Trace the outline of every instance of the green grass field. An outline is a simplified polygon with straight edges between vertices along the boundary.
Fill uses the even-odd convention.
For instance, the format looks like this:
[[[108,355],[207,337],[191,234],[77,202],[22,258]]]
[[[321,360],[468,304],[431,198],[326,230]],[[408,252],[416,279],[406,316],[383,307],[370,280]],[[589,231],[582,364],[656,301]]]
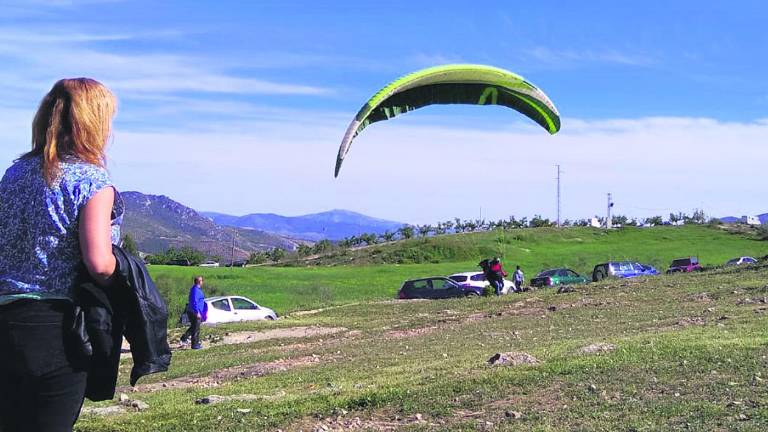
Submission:
[[[149,407],[138,412],[125,407],[120,414],[102,415],[92,411],[116,406],[118,402],[87,403],[76,431],[309,431],[342,430],[484,431],[493,430],[569,431],[766,430],[768,426],[768,265],[714,269],[704,272],[607,281],[577,287],[575,292],[561,294],[545,289],[498,297],[425,301],[396,301],[392,299],[401,282],[407,278],[472,270],[481,256],[503,255],[507,266],[520,263],[531,277],[540,268],[563,265],[587,273],[595,263],[609,259],[635,259],[653,264],[663,271],[671,258],[697,254],[704,265],[716,266],[738,255],[764,256],[768,243],[708,226],[620,230],[607,233],[590,229],[546,229],[436,237],[367,248],[324,260],[336,265],[303,267],[205,268],[151,267],[152,274],[170,300],[172,310],[180,308],[193,275],[206,275],[208,294],[244,294],[284,314],[279,321],[230,324],[203,328],[206,350],[175,349],[170,371],[143,378],[136,389],[126,387],[131,358],[123,359],[119,384],[130,400],[144,401]],[[518,359],[537,359],[531,364],[491,366],[486,362],[493,354],[515,351]],[[383,264],[406,256],[430,259],[418,264]],[[581,349],[594,344],[611,344],[605,351],[589,354]],[[170,329],[170,340],[175,343],[183,329]],[[213,403],[198,404],[204,397]]]
[[[271,331],[299,326],[341,328],[337,334],[296,338],[280,338],[235,344],[207,342],[205,351],[176,350],[170,372],[144,378],[137,389],[126,396],[148,403],[146,410],[109,416],[83,414],[75,429],[82,431],[111,431],[392,430],[537,430],[629,431],[670,430],[764,430],[768,425],[768,337],[765,332],[768,313],[768,267],[764,266],[596,283],[579,287],[576,292],[557,294],[552,288],[500,297],[444,300],[366,302],[328,309],[310,314],[294,314],[279,321],[229,325],[203,330],[213,340],[244,331]],[[488,366],[487,361],[495,352],[523,352],[537,358],[539,363],[514,366]],[[615,349],[597,354],[582,354],[581,348],[596,343],[612,344]],[[341,269],[269,269],[276,272],[333,271],[345,276]],[[195,404],[206,396],[219,403]],[[116,403],[86,404],[87,410]],[[126,359],[123,372],[131,366]]]
[[[589,277],[595,264],[609,260],[630,259],[652,264],[663,273],[673,258],[691,255],[698,256],[703,265],[720,265],[730,258],[742,255],[763,256],[768,254],[768,242],[755,240],[745,235],[733,234],[717,227],[703,226],[682,226],[678,227],[633,228],[609,231],[587,228],[555,229],[551,228],[488,232],[440,236],[396,242],[323,257],[324,265],[282,267],[266,266],[247,268],[197,268],[166,266],[151,266],[151,273],[169,302],[169,307],[174,323],[186,301],[186,294],[194,275],[203,274],[207,279],[206,295],[225,294],[244,295],[283,314],[293,311],[362,301],[392,299],[405,279],[479,270],[477,264],[481,258],[497,255],[503,258],[506,268],[511,271],[520,264],[529,279],[544,268],[566,266]]]

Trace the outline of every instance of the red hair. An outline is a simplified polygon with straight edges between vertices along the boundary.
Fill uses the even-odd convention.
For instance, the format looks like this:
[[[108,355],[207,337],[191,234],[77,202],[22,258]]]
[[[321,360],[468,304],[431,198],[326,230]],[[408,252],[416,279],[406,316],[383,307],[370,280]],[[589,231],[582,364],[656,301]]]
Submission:
[[[80,160],[100,166],[105,166],[105,148],[111,132],[111,125],[116,109],[116,99],[109,89],[97,81],[89,78],[60,79],[42,100],[32,123],[32,150],[24,156],[42,156],[43,175],[49,186],[56,181],[60,170],[59,164],[64,157],[73,156]]]

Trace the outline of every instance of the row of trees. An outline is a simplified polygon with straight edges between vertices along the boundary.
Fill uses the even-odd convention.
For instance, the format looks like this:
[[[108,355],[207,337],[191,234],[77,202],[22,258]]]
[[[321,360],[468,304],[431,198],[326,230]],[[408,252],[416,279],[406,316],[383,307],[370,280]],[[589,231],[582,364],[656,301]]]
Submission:
[[[672,224],[696,224],[717,223],[721,222],[715,218],[707,219],[703,210],[695,210],[691,216],[683,212],[673,213],[669,213],[668,222]],[[641,225],[648,226],[656,226],[665,224],[662,216],[655,216],[642,219],[631,218],[621,215],[614,215],[612,218],[612,225],[631,226],[637,226]],[[599,218],[601,223],[604,223],[605,218]]]
[[[345,238],[338,242],[339,247],[347,247],[366,246],[389,241],[450,233],[459,233],[483,231],[490,231],[496,229],[510,230],[514,229],[552,227],[556,225],[553,221],[536,214],[532,219],[525,217],[517,219],[513,216],[507,219],[485,221],[484,219],[464,220],[457,218],[436,224],[414,225],[405,225],[394,232],[390,231],[381,234],[367,233]],[[623,215],[613,215],[612,220],[612,225],[631,226],[645,225],[650,226],[662,225],[664,221],[662,216],[655,216],[643,219],[630,218]],[[703,211],[697,210],[690,216],[684,213],[671,213],[668,220],[674,224],[681,222],[688,224],[702,224],[708,222]],[[565,219],[560,225],[565,227],[576,226],[590,226],[592,220],[586,219],[575,220]],[[597,217],[598,221],[601,225],[605,225],[605,217]]]
[[[207,256],[202,252],[189,246],[183,246],[185,247],[177,248],[171,247],[163,253],[158,253],[146,256],[144,260],[150,264],[163,265],[171,264],[192,265],[198,265],[202,263],[206,260]],[[218,262],[221,257],[210,257]]]
[[[270,250],[253,252],[249,255],[247,262],[250,264],[260,264],[268,262],[278,262],[283,259],[286,255],[286,250],[276,247]]]
[[[483,219],[465,220],[458,218],[433,225],[429,224],[421,225],[405,225],[394,231],[387,231],[381,234],[373,233],[365,233],[355,236],[347,237],[336,243],[341,247],[350,247],[370,245],[391,241],[451,233],[461,233],[485,231],[496,229],[517,229],[529,227],[550,227],[556,225],[551,221],[536,214],[530,221],[525,217],[518,220],[513,216],[506,220],[488,221]]]

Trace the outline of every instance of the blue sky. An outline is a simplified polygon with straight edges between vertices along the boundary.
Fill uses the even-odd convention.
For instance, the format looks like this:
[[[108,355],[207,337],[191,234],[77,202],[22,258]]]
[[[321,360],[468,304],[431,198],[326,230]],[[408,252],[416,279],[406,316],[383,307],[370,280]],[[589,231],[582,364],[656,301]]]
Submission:
[[[765,141],[768,136],[768,34],[768,6],[761,2],[607,2],[419,2],[407,1],[263,2],[42,0],[0,2],[0,117],[3,121],[1,160],[7,164],[28,147],[31,118],[42,95],[62,76],[91,76],[112,87],[121,102],[108,164],[120,189],[167,195],[196,209],[232,213],[271,212],[292,215],[343,207],[379,217],[417,223],[478,216],[481,208],[485,217],[555,215],[555,163],[563,166],[563,217],[578,218],[602,214],[606,192],[613,192],[617,212],[639,217],[702,208],[711,215],[766,213]],[[515,71],[541,87],[555,103],[564,119],[560,134],[550,137],[514,111],[495,107],[430,107],[366,129],[355,142],[338,179],[333,179],[334,155],[347,124],[363,102],[391,79],[424,67],[455,62],[489,64]],[[498,192],[487,194],[488,184]]]

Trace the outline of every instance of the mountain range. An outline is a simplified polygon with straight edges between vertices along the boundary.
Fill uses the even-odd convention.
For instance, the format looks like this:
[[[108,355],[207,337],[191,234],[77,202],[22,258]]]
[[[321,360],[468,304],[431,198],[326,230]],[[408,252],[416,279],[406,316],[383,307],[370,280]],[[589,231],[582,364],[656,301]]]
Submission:
[[[234,249],[234,259],[246,259],[251,252],[278,248],[293,250],[303,243],[310,243],[324,239],[337,240],[364,233],[382,233],[388,230],[394,231],[405,224],[369,217],[362,214],[344,210],[337,210],[301,216],[290,217],[273,214],[253,214],[237,216],[211,212],[199,212],[175,201],[167,196],[146,194],[134,191],[120,193],[125,204],[125,214],[122,226],[122,232],[131,236],[141,252],[152,254],[166,251],[170,247],[179,248],[189,246],[201,251],[210,256],[231,257]]]
[[[324,212],[293,217],[267,213],[257,213],[240,216],[235,216],[213,212],[201,212],[201,214],[208,217],[216,224],[264,231],[283,236],[312,241],[318,241],[323,239],[337,240],[365,233],[372,233],[381,234],[387,231],[394,231],[406,224],[403,223],[374,218],[352,211],[336,209]]]
[[[301,241],[257,230],[226,227],[216,224],[210,219],[201,215],[196,211],[162,195],[149,195],[133,191],[121,193],[125,206],[125,214],[122,226],[122,234],[128,234],[135,240],[140,251],[152,254],[166,251],[169,247],[180,248],[186,246],[190,246],[211,256],[232,257],[234,243],[234,259],[246,259],[251,252],[271,249],[276,247],[291,250],[295,249]]]

